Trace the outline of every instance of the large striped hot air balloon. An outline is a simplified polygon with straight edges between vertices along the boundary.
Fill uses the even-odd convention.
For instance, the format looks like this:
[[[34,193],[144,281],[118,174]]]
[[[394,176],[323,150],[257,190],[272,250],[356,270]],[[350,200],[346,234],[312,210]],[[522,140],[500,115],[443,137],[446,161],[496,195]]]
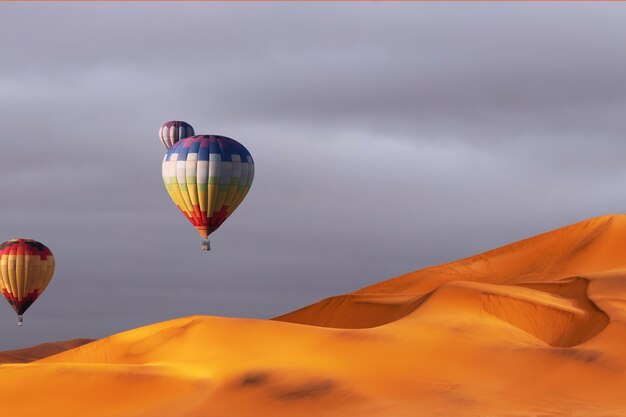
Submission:
[[[168,149],[182,139],[195,135],[193,127],[189,124],[183,121],[168,121],[162,125],[159,131],[159,137],[164,146]]]
[[[225,221],[241,203],[249,190],[254,176],[254,162],[248,150],[235,140],[223,136],[203,135],[183,139],[169,149],[164,158],[162,166],[162,175],[167,191],[174,202],[196,229],[203,239],[203,250],[209,250],[207,237]]]
[[[0,290],[5,298],[10,304],[18,315],[18,325],[22,325],[24,313],[43,292],[51,280],[55,267],[54,257],[51,251],[42,243],[29,239],[12,239],[0,245]]]

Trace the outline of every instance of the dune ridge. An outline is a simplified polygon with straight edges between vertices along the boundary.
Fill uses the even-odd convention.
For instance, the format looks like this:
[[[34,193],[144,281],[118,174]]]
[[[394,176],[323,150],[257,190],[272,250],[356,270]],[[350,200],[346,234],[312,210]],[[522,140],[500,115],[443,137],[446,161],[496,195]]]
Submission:
[[[626,215],[613,215],[594,218],[458,261],[419,270],[343,295],[329,298],[271,320],[194,316],[163,322],[124,332],[27,364],[0,365],[0,410],[12,416],[74,416],[130,417],[321,416],[407,417],[426,416],[571,416],[602,417],[626,415],[626,350],[626,258],[621,254],[626,240]],[[26,384],[36,402],[13,402]]]
[[[611,215],[594,218],[457,261],[423,269],[371,285],[350,294],[331,297],[314,304],[275,318],[275,320],[330,327],[359,328],[373,327],[393,321],[422,304],[416,300],[423,300],[446,283],[456,281],[527,287],[535,283],[544,284],[557,281],[567,282],[573,278],[578,278],[604,271],[626,269],[626,261],[619,252],[620,246],[626,245],[626,215]],[[361,299],[366,300],[383,299],[386,293],[400,301],[403,295],[407,297],[402,305],[396,304],[393,309],[370,305],[371,314],[364,312],[352,321],[348,319]],[[577,301],[586,304],[594,302],[580,291]],[[362,305],[361,310],[368,309]]]
[[[43,343],[38,345],[25,348],[4,351],[0,352],[0,363],[25,363],[30,362],[62,352],[82,345],[94,341],[91,339],[81,338],[47,343]]]

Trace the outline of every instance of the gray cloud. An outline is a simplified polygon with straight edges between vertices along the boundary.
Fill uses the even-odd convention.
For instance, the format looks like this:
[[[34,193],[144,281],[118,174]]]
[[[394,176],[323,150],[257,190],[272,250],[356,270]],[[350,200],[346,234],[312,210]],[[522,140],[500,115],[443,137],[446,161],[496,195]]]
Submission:
[[[17,236],[38,238],[54,251],[58,265],[53,283],[26,315],[26,327],[17,330],[8,304],[0,308],[0,349],[71,337],[100,337],[143,324],[189,314],[271,317],[335,293],[346,292],[401,273],[465,256],[589,217],[621,211],[625,178],[626,84],[625,6],[621,4],[313,4],[167,4],[0,4],[4,24],[0,28],[0,121],[3,150],[0,154],[1,240]],[[163,150],[155,134],[162,122],[173,119],[188,120],[199,133],[218,133],[238,139],[250,149],[257,164],[255,183],[245,202],[213,237],[213,253],[200,254],[197,234],[168,199],[159,175]]]

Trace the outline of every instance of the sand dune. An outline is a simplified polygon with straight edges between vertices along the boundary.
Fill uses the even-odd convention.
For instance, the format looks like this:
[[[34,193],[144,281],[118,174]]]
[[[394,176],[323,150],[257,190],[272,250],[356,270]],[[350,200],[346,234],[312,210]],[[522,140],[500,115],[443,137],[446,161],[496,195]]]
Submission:
[[[605,216],[585,221],[466,259],[410,273],[346,295],[332,297],[272,320],[261,320],[195,316],[155,324],[105,338],[29,364],[7,364],[0,366],[0,411],[10,416],[203,417],[247,416],[615,416],[626,415],[626,348],[626,258],[621,254],[626,246],[626,216]],[[14,401],[23,394],[25,385],[32,401]]]
[[[583,277],[603,271],[626,270],[626,259],[621,250],[626,244],[626,215],[615,215],[598,217],[546,233],[490,251],[461,260],[409,273],[359,290],[349,295],[351,304],[363,296],[404,295],[422,298],[449,282],[456,281],[480,282],[499,285],[519,285],[526,286],[535,282],[553,282],[575,277]],[[332,327],[360,328],[366,319],[361,314],[354,322],[344,319],[353,309],[349,307],[344,310],[346,295],[328,299],[288,314],[276,318],[277,320],[316,325],[328,325]],[[371,315],[374,321],[382,319],[379,311],[373,311]],[[397,319],[395,315],[389,315],[386,323]]]
[[[25,363],[30,362],[50,356],[85,344],[94,340],[92,339],[71,339],[73,340],[68,340],[41,344],[26,348],[4,351],[0,352],[0,363]]]

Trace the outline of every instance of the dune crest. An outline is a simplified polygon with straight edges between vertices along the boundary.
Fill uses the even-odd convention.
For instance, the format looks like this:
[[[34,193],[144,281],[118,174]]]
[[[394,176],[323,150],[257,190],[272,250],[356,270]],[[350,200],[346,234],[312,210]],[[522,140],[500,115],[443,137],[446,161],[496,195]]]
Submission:
[[[93,341],[93,339],[73,339],[69,340],[40,344],[31,347],[0,352],[0,363],[25,363],[37,360],[80,346]]]
[[[551,346],[565,347],[578,345],[600,333],[609,323],[609,317],[588,300],[587,295],[588,280],[580,278],[551,283],[514,286],[497,285],[481,283],[456,281],[446,284],[443,288],[452,288],[461,293],[463,297],[474,300],[476,308],[524,331]]]
[[[620,249],[626,245],[626,215],[611,215],[594,218],[457,261],[416,271],[369,286],[350,294],[333,297],[275,318],[275,320],[322,326],[349,328],[361,328],[378,326],[396,320],[412,311],[430,294],[447,283],[456,281],[485,283],[496,285],[515,285],[530,288],[533,283],[544,283],[569,280],[592,275],[605,271],[626,270],[626,258],[622,256]],[[405,302],[392,308],[383,308],[377,304],[363,305],[358,300],[385,299],[385,295],[401,300],[403,294]],[[361,313],[351,318],[360,303]],[[541,290],[550,292],[545,285]],[[593,292],[589,300],[593,302]]]
[[[618,215],[591,219],[468,258],[406,274],[351,293],[330,298],[270,320],[194,316],[158,323],[118,334],[27,364],[0,365],[0,408],[12,417],[55,416],[131,417],[320,416],[356,415],[365,417],[474,416],[575,416],[596,417],[626,414],[626,350],[626,258],[622,253],[626,243],[626,216]],[[35,401],[15,402],[26,384]]]

